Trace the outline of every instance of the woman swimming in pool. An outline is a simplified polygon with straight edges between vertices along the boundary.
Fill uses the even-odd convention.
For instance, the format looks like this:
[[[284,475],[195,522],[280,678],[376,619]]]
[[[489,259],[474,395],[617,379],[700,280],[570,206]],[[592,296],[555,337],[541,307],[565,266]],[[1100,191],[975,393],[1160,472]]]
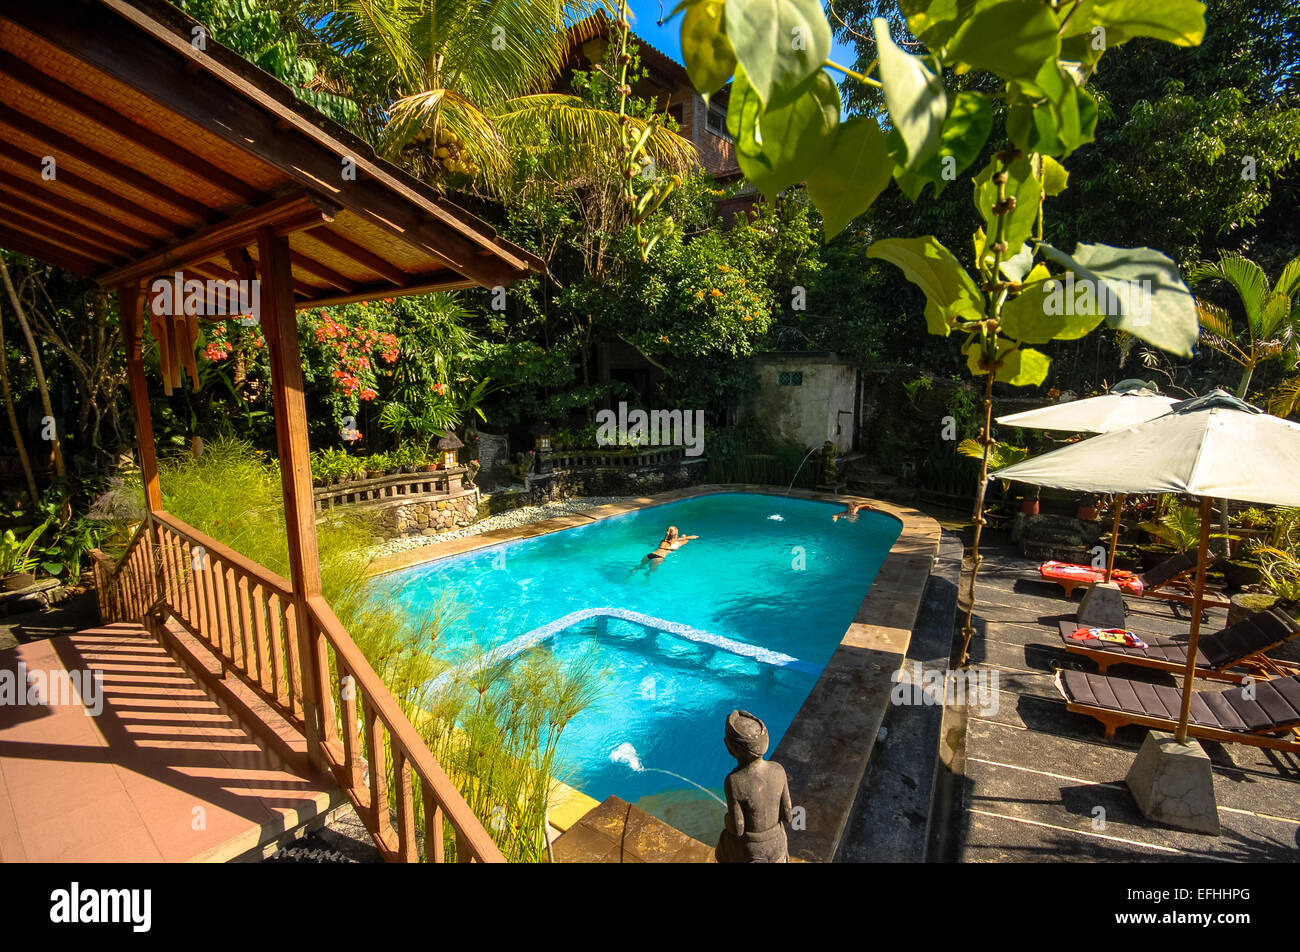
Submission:
[[[629,576],[644,566],[647,570],[647,574],[655,570],[661,565],[668,554],[679,549],[692,540],[700,538],[696,535],[681,536],[676,526],[669,526],[664,537],[654,551],[644,556],[641,562],[629,572]]]
[[[858,517],[859,512],[863,509],[871,509],[867,503],[846,503],[846,507],[844,511],[832,514],[832,518],[833,522],[837,522],[842,517],[846,518],[851,522],[856,522]]]

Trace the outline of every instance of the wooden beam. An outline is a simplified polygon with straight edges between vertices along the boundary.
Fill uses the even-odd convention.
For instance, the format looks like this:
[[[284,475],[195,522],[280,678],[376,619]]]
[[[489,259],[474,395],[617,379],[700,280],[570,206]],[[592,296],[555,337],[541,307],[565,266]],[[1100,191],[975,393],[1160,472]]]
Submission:
[[[126,347],[128,380],[136,424],[139,462],[147,507],[151,513],[159,513],[163,511],[151,420],[151,415],[143,364],[143,337],[141,307],[142,297],[138,284],[125,284],[118,288],[119,307]]]
[[[15,231],[24,232],[51,245],[63,247],[88,260],[98,262],[100,267],[107,266],[113,259],[113,255],[102,248],[76,234],[71,234],[47,221],[31,217],[12,208],[0,206],[0,227],[7,227]]]
[[[27,201],[24,197],[0,188],[0,210],[8,208],[74,236],[108,254],[99,256],[109,260],[120,255],[122,246],[121,240],[112,238],[81,222],[52,210]]]
[[[8,52],[0,50],[0,72],[77,113],[175,166],[197,175],[241,200],[259,205],[267,196],[235,175],[213,165],[190,150],[128,119],[112,108],[85,94],[37,70]]]
[[[305,309],[311,307],[325,307],[394,296],[395,290],[390,285],[373,285],[350,294],[334,295],[323,297],[313,297],[297,302],[297,309]],[[400,290],[401,295],[458,290],[479,287],[478,282],[461,277],[453,272],[442,278],[404,287]],[[411,280],[418,280],[418,276],[413,275]]]
[[[269,225],[258,230],[257,240],[261,298],[261,326],[268,348],[278,456],[281,472],[286,531],[304,694],[304,716],[309,754],[314,764],[323,767],[326,762],[320,746],[327,733],[321,718],[321,692],[327,687],[319,684],[316,675],[325,659],[319,657],[319,643],[312,630],[313,615],[308,600],[321,594],[321,587],[301,356],[293,298],[291,253],[287,236],[276,234]]]
[[[89,278],[103,266],[98,263],[84,258],[66,249],[44,242],[26,232],[13,230],[0,225],[0,247],[31,256],[84,277]]]
[[[16,178],[10,179],[0,173],[0,197],[16,207],[25,205],[34,210],[39,207],[41,216],[48,209],[61,213],[84,229],[90,231],[121,248],[126,240],[142,248],[147,248],[160,240],[156,237],[130,227],[119,221],[106,219],[101,213],[56,194],[39,183],[28,183]],[[14,184],[32,185],[27,191],[20,193]],[[0,172],[5,170],[0,163]]]
[[[495,242],[428,197],[400,171],[376,158],[368,146],[343,130],[327,131],[292,102],[292,94],[263,82],[243,60],[218,48],[200,52],[161,18],[176,20],[178,14],[151,6],[147,12],[120,0],[105,0],[89,6],[49,6],[34,10],[20,0],[0,0],[0,9],[10,20],[96,69],[130,86],[175,114],[208,129],[308,188],[323,190],[372,223],[486,287],[505,284],[542,265],[533,255]],[[199,62],[203,69],[193,76],[185,69],[186,62]],[[343,178],[344,159],[355,172],[355,178]],[[280,121],[288,121],[293,131],[276,132]],[[131,57],[121,55],[122,49],[131,49]]]
[[[107,176],[160,200],[190,215],[210,219],[215,211],[202,202],[181,193],[141,172],[103,154],[31,117],[0,103],[0,128],[7,128],[38,141],[47,153],[61,152]]]
[[[253,241],[254,237],[263,226],[270,227],[275,234],[281,236],[330,221],[337,210],[337,206],[306,191],[299,191],[230,217],[220,223],[200,230],[167,246],[102,275],[97,279],[101,286],[112,286],[123,282],[147,279],[221,254],[231,247],[241,247]]]
[[[307,256],[300,252],[296,252],[293,256],[295,267],[301,270],[317,276],[344,293],[355,293],[357,284],[330,267]]]
[[[100,247],[86,241],[79,235],[69,234],[57,226],[9,208],[0,207],[0,226],[27,234],[39,241],[64,248],[89,261],[98,261],[100,268],[104,268],[113,260],[111,255]]]
[[[0,139],[0,154],[34,175],[43,187],[58,191],[66,190],[78,193],[113,209],[118,213],[128,215],[138,220],[158,226],[160,218],[164,223],[162,227],[172,231],[176,225],[184,223],[153,209],[149,209],[121,196],[109,189],[64,168],[56,168],[55,179],[47,181],[40,178],[44,158],[16,147],[5,139]]]
[[[322,244],[379,274],[397,287],[404,287],[410,279],[411,275],[374,253],[326,227],[322,226],[302,233],[307,237]]]

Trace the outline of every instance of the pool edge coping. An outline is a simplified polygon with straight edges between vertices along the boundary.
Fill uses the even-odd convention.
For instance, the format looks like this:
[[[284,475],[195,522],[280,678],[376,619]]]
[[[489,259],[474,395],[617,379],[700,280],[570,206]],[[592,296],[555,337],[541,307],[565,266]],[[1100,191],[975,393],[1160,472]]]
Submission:
[[[866,503],[870,510],[896,519],[902,527],[860,604],[854,618],[771,757],[786,769],[798,823],[790,832],[790,857],[813,862],[832,862],[847,824],[889,703],[894,674],[903,664],[942,531],[939,522],[912,507],[864,496],[751,484],[705,484],[602,505],[537,522],[408,549],[373,561],[365,576],[371,578],[486,548],[594,523],[616,515],[713,494],[738,493],[781,496],[833,503]]]

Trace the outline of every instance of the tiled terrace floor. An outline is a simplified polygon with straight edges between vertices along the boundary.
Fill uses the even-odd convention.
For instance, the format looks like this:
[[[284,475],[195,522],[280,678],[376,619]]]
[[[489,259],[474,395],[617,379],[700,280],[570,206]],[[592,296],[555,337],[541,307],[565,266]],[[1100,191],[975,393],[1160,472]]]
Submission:
[[[17,672],[20,661],[31,672],[94,670],[103,672],[103,711],[89,717],[83,704],[0,705],[0,861],[161,861],[222,860],[236,857],[328,810],[342,795],[325,778],[300,776],[262,745],[143,629],[136,625],[118,624],[0,650],[0,671]]]
[[[1158,827],[1144,820],[1123,780],[1146,733],[1143,727],[1120,728],[1113,740],[1104,739],[1102,725],[1086,715],[1070,713],[1052,683],[1053,665],[1096,671],[1089,660],[1065,653],[1056,630],[1058,619],[1076,612],[1080,597],[1067,601],[1061,589],[1038,578],[1036,566],[1008,546],[988,550],[977,593],[977,616],[986,622],[972,644],[978,668],[999,673],[1000,697],[996,712],[970,711],[965,753],[965,775],[960,784],[956,858],[965,861],[1295,861],[1300,858],[1300,757],[1239,744],[1203,743],[1212,761],[1223,836],[1213,837]],[[1190,613],[1180,606],[1177,618],[1169,602],[1129,598],[1129,627],[1141,633],[1186,635]],[[1174,677],[1131,666],[1112,666],[1108,674],[1175,685]],[[1225,622],[1225,611],[1212,611],[1203,632],[1217,631]],[[1199,690],[1221,690],[1232,685],[1197,680]],[[1285,647],[1274,654],[1287,658]]]

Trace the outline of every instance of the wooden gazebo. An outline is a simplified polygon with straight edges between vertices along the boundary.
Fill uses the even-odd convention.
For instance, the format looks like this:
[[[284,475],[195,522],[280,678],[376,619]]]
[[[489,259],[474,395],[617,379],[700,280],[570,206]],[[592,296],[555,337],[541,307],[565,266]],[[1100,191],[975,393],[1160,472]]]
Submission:
[[[0,0],[0,244],[91,279],[119,295],[148,516],[120,562],[96,564],[104,620],[143,621],[165,641],[178,624],[279,715],[302,732],[313,764],[334,774],[389,859],[416,859],[416,799],[422,804],[430,859],[441,859],[443,821],[454,829],[460,859],[497,860],[501,856],[321,596],[296,313],[301,308],[454,288],[501,286],[542,268],[539,259],[496,237],[490,227],[373,153],[365,143],[296,99],[289,88],[212,40],[197,23],[163,0]],[[200,315],[148,307],[148,289],[155,278],[260,283],[259,317],[269,355],[292,578],[282,579],[162,511],[141,346],[146,321],[158,342],[165,387],[179,386],[187,369],[197,386],[194,350]],[[390,756],[396,781],[392,816],[385,766]]]

